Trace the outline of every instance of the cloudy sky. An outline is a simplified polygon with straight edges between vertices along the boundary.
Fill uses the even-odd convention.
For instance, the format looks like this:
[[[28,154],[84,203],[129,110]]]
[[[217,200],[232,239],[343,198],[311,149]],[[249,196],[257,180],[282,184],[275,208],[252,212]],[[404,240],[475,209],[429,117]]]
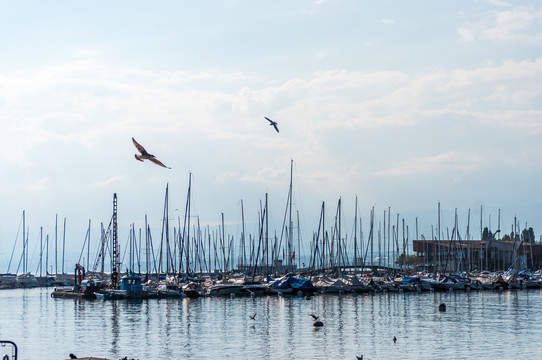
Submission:
[[[218,227],[222,213],[232,235],[239,237],[242,199],[248,232],[256,233],[259,205],[269,193],[270,231],[280,233],[288,191],[291,158],[294,163],[294,204],[300,215],[302,237],[308,242],[318,225],[322,201],[326,205],[327,228],[331,228],[338,200],[342,199],[343,226],[351,238],[356,195],[364,233],[368,233],[369,211],[374,206],[378,225],[387,209],[405,219],[412,240],[417,217],[420,234],[429,239],[441,202],[443,231],[453,227],[456,208],[461,236],[465,236],[471,209],[470,234],[480,234],[480,208],[483,225],[497,230],[499,208],[503,232],[509,233],[516,215],[521,228],[532,225],[538,238],[542,231],[542,203],[539,186],[542,175],[542,3],[533,0],[409,1],[306,0],[284,1],[92,1],[0,1],[0,6],[0,256],[5,264],[18,238],[13,262],[18,262],[22,213],[25,209],[34,272],[36,265],[40,232],[53,238],[57,213],[60,235],[64,217],[67,221],[66,238],[70,268],[80,253],[90,218],[93,245],[99,238],[99,223],[110,223],[113,193],[118,195],[120,241],[127,241],[130,224],[143,228],[146,214],[155,240],[160,238],[166,184],[169,184],[169,218],[184,218],[189,176],[192,172],[192,215],[198,215],[201,226]],[[132,136],[172,169],[135,161]],[[276,133],[263,116],[276,120],[281,132]]]

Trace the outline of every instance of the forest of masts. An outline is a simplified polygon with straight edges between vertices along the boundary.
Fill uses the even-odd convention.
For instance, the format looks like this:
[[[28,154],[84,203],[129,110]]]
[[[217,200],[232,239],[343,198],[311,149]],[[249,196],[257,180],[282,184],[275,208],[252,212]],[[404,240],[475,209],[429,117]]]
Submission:
[[[364,235],[362,220],[358,215],[358,202],[356,196],[353,226],[350,237],[344,233],[341,198],[338,200],[330,226],[326,222],[326,204],[322,202],[317,230],[313,232],[311,240],[302,239],[299,223],[299,211],[293,214],[291,181],[280,234],[270,234],[269,226],[267,193],[258,213],[257,234],[246,234],[243,204],[241,200],[242,228],[237,242],[233,235],[225,233],[224,214],[221,214],[221,225],[214,229],[208,225],[202,228],[198,216],[191,216],[191,174],[190,177],[183,224],[179,216],[171,238],[167,185],[159,245],[155,246],[146,214],[144,228],[137,231],[134,224],[130,225],[129,236],[120,258],[117,253],[117,268],[150,275],[166,274],[189,275],[208,273],[232,274],[236,272],[242,272],[249,276],[264,275],[275,275],[286,272],[297,272],[305,274],[315,274],[325,272],[357,272],[383,269],[394,273],[414,270],[405,262],[413,248],[409,235],[409,226],[399,214],[391,215],[391,208],[385,209],[377,227],[374,206],[370,210],[368,236]],[[115,213],[106,229],[102,222],[100,240],[91,263],[91,220],[77,261],[93,272],[106,273],[106,261],[114,268],[113,241],[116,218]],[[43,226],[40,230],[40,253],[35,275],[65,273],[66,218],[59,255],[57,216],[55,224],[54,245],[54,259],[50,263],[49,234],[43,239]],[[431,240],[471,240],[470,229],[470,208],[468,214],[466,234],[462,239],[458,229],[458,218],[456,209],[454,226],[451,232],[446,228],[446,237],[440,226],[440,202],[438,208],[438,224],[431,227]],[[23,210],[23,250],[14,272],[29,273],[28,239]],[[11,270],[17,240],[12,250],[7,272]],[[519,224],[515,218],[512,233],[517,234]],[[418,239],[418,217],[415,221],[415,238]],[[480,212],[480,228],[482,228],[482,207]],[[429,270],[429,264],[424,264],[425,268],[415,270]]]

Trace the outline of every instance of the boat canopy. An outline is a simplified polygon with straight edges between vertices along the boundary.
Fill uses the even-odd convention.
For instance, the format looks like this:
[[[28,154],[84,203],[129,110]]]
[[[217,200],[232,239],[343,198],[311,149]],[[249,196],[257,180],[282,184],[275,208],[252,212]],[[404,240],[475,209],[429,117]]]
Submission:
[[[269,283],[269,287],[276,290],[292,288],[297,290],[306,291],[313,291],[317,289],[312,283],[309,279],[301,278],[293,276],[289,274],[282,277],[272,281]]]

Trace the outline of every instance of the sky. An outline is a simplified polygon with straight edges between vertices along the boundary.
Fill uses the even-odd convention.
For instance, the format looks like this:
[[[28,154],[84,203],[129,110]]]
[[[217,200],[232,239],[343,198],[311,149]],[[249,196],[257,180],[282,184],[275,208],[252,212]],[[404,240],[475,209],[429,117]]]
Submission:
[[[352,239],[356,200],[365,238],[369,232],[370,212],[374,206],[376,227],[383,226],[384,210],[406,222],[409,238],[430,237],[437,224],[439,203],[443,236],[454,227],[457,208],[459,234],[480,238],[481,225],[510,234],[513,223],[533,228],[538,241],[542,231],[542,203],[539,180],[542,176],[542,8],[540,1],[471,0],[445,1],[360,1],[356,0],[220,1],[8,1],[0,0],[0,267],[2,273],[13,252],[13,264],[20,260],[23,210],[29,237],[31,272],[39,260],[40,232],[53,243],[56,217],[59,244],[66,218],[66,267],[79,261],[90,220],[91,247],[97,246],[102,222],[106,227],[111,218],[113,193],[118,195],[119,240],[125,245],[132,224],[137,229],[144,227],[146,214],[155,242],[160,238],[167,185],[170,220],[177,225],[184,220],[190,173],[191,177],[191,220],[215,231],[223,218],[229,234],[239,239],[243,212],[247,233],[257,234],[259,211],[268,193],[270,232],[281,234],[290,181],[290,163],[293,159],[293,206],[299,214],[299,233],[307,245],[318,227],[321,208],[325,203],[326,227],[331,230],[340,198],[343,235]],[[132,136],[171,169],[136,160]],[[280,133],[275,132],[264,117],[277,121]]]

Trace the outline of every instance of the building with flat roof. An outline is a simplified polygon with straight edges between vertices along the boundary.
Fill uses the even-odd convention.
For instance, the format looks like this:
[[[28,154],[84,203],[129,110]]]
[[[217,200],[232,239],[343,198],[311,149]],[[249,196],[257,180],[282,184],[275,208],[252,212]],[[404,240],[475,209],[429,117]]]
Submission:
[[[484,270],[491,271],[507,270],[511,266],[519,270],[524,269],[536,270],[541,268],[542,252],[542,244],[524,242],[517,240],[448,240],[413,240],[413,250],[417,257],[418,268],[422,267],[426,270],[431,271],[451,272]]]

